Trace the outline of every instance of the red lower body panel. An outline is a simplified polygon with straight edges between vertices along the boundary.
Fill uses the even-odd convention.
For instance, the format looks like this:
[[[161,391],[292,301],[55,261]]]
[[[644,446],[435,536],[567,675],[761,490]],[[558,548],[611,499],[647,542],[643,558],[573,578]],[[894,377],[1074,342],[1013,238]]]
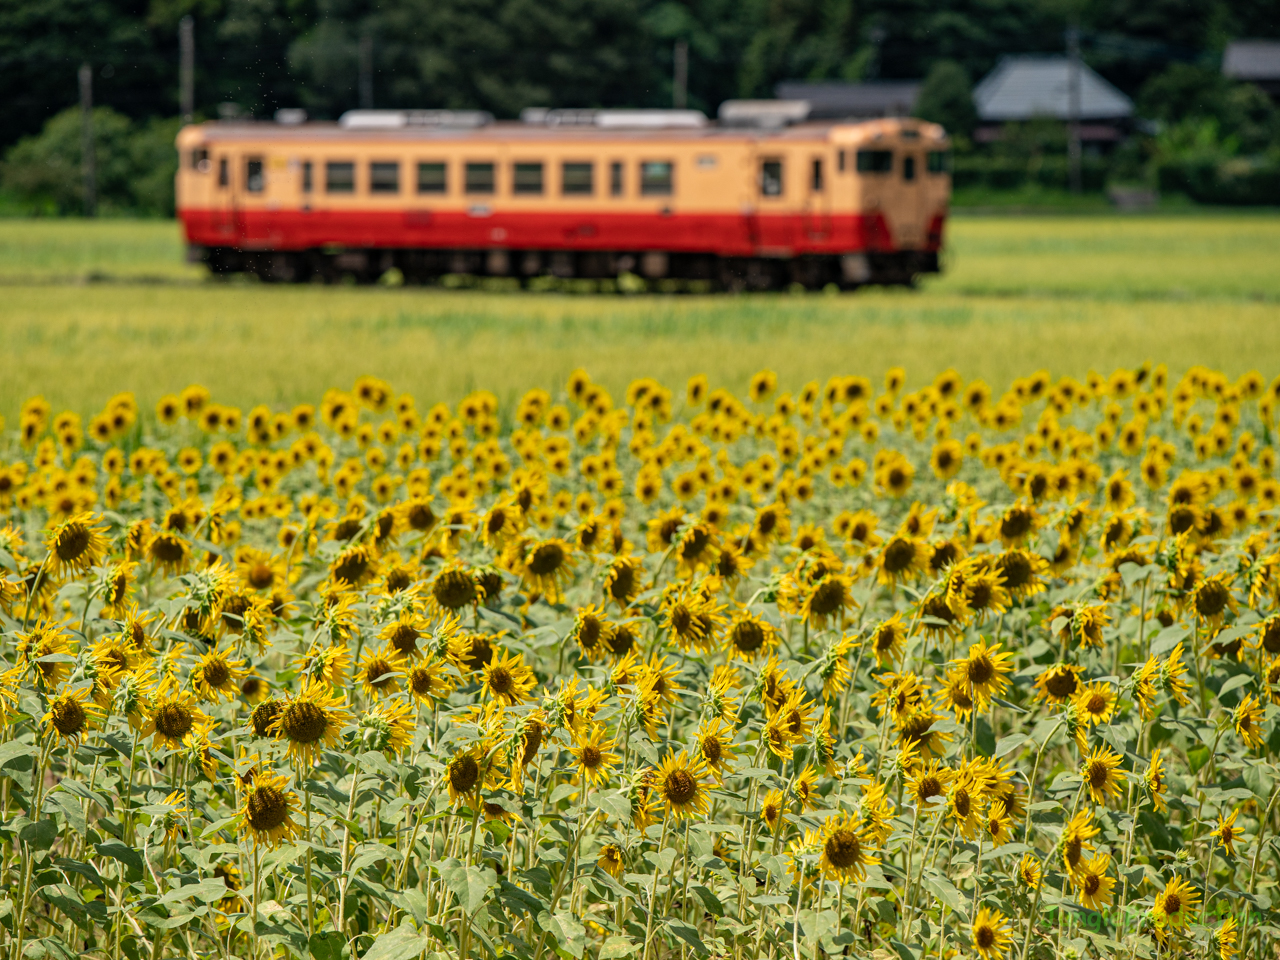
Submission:
[[[255,250],[295,251],[328,247],[400,249],[506,249],[598,251],[660,251],[713,254],[725,257],[828,255],[858,252],[890,253],[895,249],[887,222],[881,214],[841,215],[598,214],[490,212],[479,206],[471,212],[421,209],[390,212],[212,209],[179,210],[189,244]]]

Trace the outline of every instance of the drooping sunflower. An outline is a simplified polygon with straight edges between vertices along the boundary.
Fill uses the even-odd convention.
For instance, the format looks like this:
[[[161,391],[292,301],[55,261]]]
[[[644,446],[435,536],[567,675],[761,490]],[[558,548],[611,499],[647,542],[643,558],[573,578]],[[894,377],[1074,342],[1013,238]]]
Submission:
[[[710,804],[709,787],[704,781],[706,774],[706,763],[699,757],[690,757],[683,748],[678,754],[671,750],[655,771],[653,780],[655,792],[660,800],[665,803],[669,811],[678,818],[686,818],[706,814]]]
[[[1237,941],[1238,932],[1237,922],[1234,918],[1228,917],[1211,933],[1211,942],[1218,950],[1219,960],[1234,960],[1238,952]]]
[[[524,664],[523,655],[517,653],[504,657],[501,651],[496,651],[492,659],[483,668],[483,690],[485,695],[507,706],[517,706],[524,701],[537,682],[536,678],[532,670]]]
[[[1013,943],[1008,920],[1000,912],[980,907],[971,925],[971,940],[974,948],[983,960],[1000,960]]]
[[[455,805],[472,794],[484,785],[484,771],[475,747],[456,753],[445,766],[444,777],[451,801]]]
[[[417,713],[399,698],[370,708],[360,719],[357,726],[361,743],[367,749],[398,755],[411,744]]]
[[[42,720],[45,727],[65,742],[77,745],[87,731],[94,729],[102,719],[103,710],[90,699],[89,687],[83,686],[76,688],[65,686],[56,695],[50,698],[47,711]]]
[[[1264,712],[1261,704],[1252,694],[1246,694],[1233,712],[1233,724],[1236,731],[1249,749],[1256,749],[1263,741],[1261,727],[1264,720]]]
[[[73,654],[72,637],[65,631],[65,622],[39,621],[29,631],[17,633],[17,660],[22,669],[34,669],[38,684],[47,691],[64,684],[70,676],[70,660]]]
[[[625,610],[639,594],[643,588],[643,564],[639,558],[629,555],[621,555],[612,560],[604,572],[603,588],[605,595],[619,606],[619,610]]]
[[[1040,861],[1030,854],[1024,854],[1017,869],[1017,877],[1019,882],[1028,889],[1038,889],[1042,880],[1042,867]]]
[[[1168,809],[1163,795],[1167,792],[1168,785],[1159,748],[1154,748],[1143,782],[1154,807],[1157,812],[1164,812]]]
[[[84,511],[70,516],[55,528],[47,538],[48,562],[52,572],[56,577],[66,573],[83,572],[98,564],[106,553],[108,546],[102,519]]]
[[[774,790],[765,795],[761,803],[760,817],[773,835],[777,836],[779,827],[786,813],[786,799],[781,790]]]
[[[1071,700],[1080,688],[1080,677],[1083,671],[1081,667],[1072,664],[1058,663],[1041,671],[1035,682],[1039,697],[1048,703],[1061,704]]]
[[[309,767],[322,749],[334,747],[340,739],[342,730],[353,721],[341,695],[329,693],[325,683],[310,679],[298,695],[287,699],[270,729],[274,736],[288,744],[288,755],[301,765]]]
[[[615,843],[605,843],[599,850],[597,856],[597,866],[616,879],[620,877],[625,867],[625,856],[621,847]]]
[[[1081,810],[1074,815],[1064,828],[1059,843],[1065,869],[1068,874],[1074,876],[1084,862],[1084,854],[1093,850],[1092,839],[1100,834],[1100,829],[1093,821],[1093,813],[1088,810]]]
[[[1182,706],[1190,705],[1188,694],[1191,685],[1186,679],[1187,669],[1182,660],[1183,646],[1181,640],[1161,665],[1159,683],[1160,688]]]
[[[287,778],[282,775],[256,775],[243,792],[243,800],[240,812],[243,831],[251,836],[256,844],[263,843],[274,847],[283,841],[290,840],[299,833],[299,826],[291,818],[300,806],[298,797],[294,792],[286,789]]]

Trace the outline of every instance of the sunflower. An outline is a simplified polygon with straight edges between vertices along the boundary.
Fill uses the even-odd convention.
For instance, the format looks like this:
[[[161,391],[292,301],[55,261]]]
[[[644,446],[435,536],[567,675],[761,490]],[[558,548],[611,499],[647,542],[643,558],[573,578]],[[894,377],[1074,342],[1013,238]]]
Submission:
[[[351,714],[343,706],[343,697],[326,693],[327,685],[315,680],[309,680],[297,696],[285,700],[279,715],[272,725],[271,731],[277,739],[288,742],[288,755],[304,766],[310,766],[324,747],[334,747],[339,742],[343,728],[352,722]]]
[[[1212,628],[1220,627],[1227,612],[1236,610],[1237,604],[1231,592],[1231,574],[1223,572],[1205,579],[1195,589],[1191,598],[1191,606],[1195,613],[1196,617]]]
[[[500,651],[496,651],[492,659],[483,667],[483,693],[508,707],[522,704],[537,682],[536,678],[532,670],[524,664],[523,655],[517,653],[504,657]]]
[[[1045,590],[1045,586],[1042,578],[1049,568],[1048,562],[1042,557],[1024,549],[1014,548],[997,555],[995,562],[995,569],[1003,578],[1003,586],[1012,597],[1024,599]]]
[[[191,674],[190,682],[200,700],[204,702],[218,702],[221,697],[232,699],[238,692],[240,680],[246,675],[244,660],[233,660],[224,652],[214,646],[203,655]]]
[[[1059,844],[1066,872],[1073,877],[1082,866],[1084,854],[1093,850],[1092,839],[1100,834],[1100,828],[1093,823],[1093,813],[1088,810],[1082,810],[1075,814],[1063,829]]]
[[[935,759],[926,764],[919,764],[907,778],[907,794],[922,813],[930,813],[942,808],[942,804],[933,803],[934,798],[947,797],[951,783],[955,777],[955,772]]]
[[[192,737],[198,735],[199,731],[213,721],[199,709],[192,693],[179,690],[173,677],[167,677],[144,705],[146,718],[139,732],[141,737],[153,737],[153,748],[177,749],[190,744]]]
[[[1082,763],[1080,773],[1088,788],[1092,800],[1096,803],[1106,803],[1109,797],[1120,795],[1123,775],[1117,773],[1123,758],[1105,745],[1095,749]]]
[[[1166,693],[1171,696],[1181,705],[1185,706],[1190,704],[1190,699],[1187,694],[1191,686],[1185,678],[1187,671],[1186,665],[1182,662],[1183,646],[1181,640],[1173,649],[1162,665],[1160,671],[1159,686]]]
[[[1077,894],[1082,905],[1091,910],[1097,910],[1111,903],[1115,879],[1106,875],[1110,865],[1110,856],[1104,853],[1097,857],[1082,861],[1071,877],[1077,889]]]
[[[411,744],[417,713],[401,700],[395,700],[387,703],[374,706],[361,717],[357,725],[359,738],[366,749],[398,755]]]
[[[1087,685],[1076,694],[1074,701],[1081,717],[1090,725],[1109,722],[1116,705],[1116,694],[1110,685],[1104,682],[1098,681]]]
[[[606,730],[602,724],[592,724],[589,734],[577,738],[577,745],[570,750],[576,760],[580,776],[589,784],[602,784],[608,781],[611,769],[619,759],[619,755],[611,749],[615,746],[614,740],[606,738]]]
[[[1226,851],[1228,856],[1235,856],[1234,842],[1242,837],[1242,831],[1234,825],[1239,811],[1234,809],[1226,819],[1219,815],[1217,827],[1211,833]]]
[[[370,649],[361,660],[359,666],[359,680],[367,696],[389,696],[399,691],[401,677],[406,670],[406,661],[390,643],[385,643],[379,647]]]
[[[1007,652],[1000,652],[1000,644],[988,645],[984,639],[970,646],[967,657],[957,660],[951,661],[966,678],[971,696],[983,701],[1002,694],[1008,682],[1004,675],[1013,671],[1012,654]]]
[[[83,734],[96,727],[102,718],[102,709],[90,700],[88,687],[71,688],[65,687],[49,700],[48,709],[42,721],[50,732],[57,735],[60,739],[77,746]]]
[[[1218,948],[1219,960],[1234,960],[1238,951],[1236,940],[1238,935],[1236,919],[1228,917],[1221,924],[1211,935],[1211,944]]]
[[[620,610],[625,610],[643,589],[643,565],[640,559],[629,555],[623,555],[614,558],[604,572],[603,590],[607,598],[616,603]]]
[[[346,685],[347,675],[350,670],[352,661],[349,649],[344,645],[334,645],[323,647],[316,645],[294,661],[303,675],[317,681],[321,681],[332,687],[342,687]]]
[[[243,831],[251,836],[256,844],[265,843],[273,847],[298,835],[300,829],[291,817],[299,808],[299,800],[295,793],[284,788],[288,778],[282,775],[266,776],[254,776],[252,784],[245,789],[240,814]]]
[[[975,708],[982,712],[986,705],[985,701],[972,695],[970,691],[970,685],[966,670],[956,669],[948,672],[945,685],[939,693],[937,701],[940,706],[951,711],[958,722],[966,722]]]
[[[1180,877],[1174,877],[1166,883],[1165,887],[1156,895],[1151,912],[1157,923],[1163,926],[1170,926],[1180,929],[1187,924],[1190,914],[1194,912],[1199,902],[1199,895],[1187,881]]]
[[[778,635],[773,626],[758,616],[742,607],[729,623],[725,637],[725,648],[730,658],[738,658],[748,661],[753,661],[759,656],[768,656],[778,643]]]
[[[886,586],[893,587],[901,581],[911,579],[925,568],[931,550],[923,540],[898,534],[891,538],[885,545],[880,555],[878,564],[880,581]]]
[[[597,854],[597,866],[616,879],[621,876],[625,867],[625,857],[622,848],[616,843],[603,844]]]
[[[460,561],[454,560],[445,565],[428,584],[427,593],[427,603],[437,615],[456,614],[466,606],[476,607],[485,597],[484,591],[471,568]]]
[[[1261,729],[1264,718],[1263,707],[1255,697],[1250,694],[1246,694],[1233,713],[1234,728],[1249,749],[1256,749],[1263,741]]]
[[[971,939],[974,948],[983,960],[996,960],[1003,957],[1013,942],[1008,921],[1000,912],[980,907],[971,925]]]
[[[88,512],[73,514],[56,527],[46,540],[45,544],[48,550],[48,562],[54,575],[58,576],[69,572],[73,573],[86,571],[99,563],[105,555],[108,545],[101,519]]]
[[[484,772],[477,748],[473,747],[455,754],[445,766],[444,777],[451,801],[456,804],[484,786]]]
[[[851,815],[827,817],[818,836],[821,852],[819,868],[824,879],[841,883],[863,880],[866,875],[866,867],[880,862],[871,855],[869,839],[859,827],[857,817]]]
[[[1143,780],[1146,789],[1157,812],[1164,812],[1168,809],[1164,797],[1168,789],[1168,785],[1159,748],[1156,748],[1153,752]]]
[[[676,754],[673,749],[660,764],[654,775],[654,788],[658,798],[666,804],[671,813],[680,818],[700,816],[707,812],[710,802],[708,786],[702,781],[707,772],[705,762],[699,757],[690,758],[684,749]]]
[[[66,682],[70,676],[70,661],[73,656],[72,638],[64,631],[65,623],[42,620],[34,625],[29,632],[17,633],[17,663],[26,670],[34,669],[39,686],[47,690],[52,689]]]
[[[731,727],[726,727],[722,718],[718,716],[703,723],[698,730],[695,737],[697,750],[710,773],[718,783],[723,784],[725,772],[731,772],[735,756],[733,750],[733,732]]]
[[[1079,690],[1082,668],[1067,663],[1058,663],[1041,671],[1035,682],[1039,697],[1048,703],[1061,704],[1071,700]]]
[[[957,831],[966,839],[972,839],[978,829],[984,804],[985,780],[977,776],[974,769],[966,765],[954,778],[947,793],[947,812],[954,821]]]
[[[665,706],[672,706],[676,703],[681,686],[676,680],[679,673],[679,666],[665,657],[662,653],[654,651],[648,661],[640,665],[637,671],[637,684],[646,686],[659,703]]]
[[[190,560],[191,553],[189,544],[175,532],[163,529],[148,538],[145,549],[146,557],[171,577],[184,570]]]
[[[773,835],[778,835],[778,831],[786,812],[786,800],[781,790],[772,790],[764,798],[761,805],[760,816]]]
[[[420,702],[426,703],[434,699],[442,700],[457,687],[457,682],[454,675],[449,673],[449,665],[432,657],[418,660],[407,668],[407,678],[409,693]]]
[[[402,610],[396,619],[387,624],[378,634],[379,639],[385,641],[397,657],[415,660],[422,655],[418,642],[429,630],[428,624],[413,608]]]
[[[1017,878],[1020,884],[1029,889],[1038,889],[1042,880],[1042,865],[1032,854],[1024,854],[1017,868]]]
[[[878,665],[883,667],[893,662],[900,661],[903,654],[907,637],[907,628],[903,622],[901,614],[897,613],[889,619],[882,622],[872,629],[867,641],[876,657]]]
[[[570,544],[561,538],[526,543],[520,551],[517,567],[527,589],[545,596],[549,602],[555,603],[560,600],[563,587],[569,580],[575,562]]]
[[[606,651],[605,638],[612,629],[602,607],[595,605],[588,605],[578,609],[575,615],[574,623],[566,640],[576,643],[584,659],[594,661],[601,659]]]

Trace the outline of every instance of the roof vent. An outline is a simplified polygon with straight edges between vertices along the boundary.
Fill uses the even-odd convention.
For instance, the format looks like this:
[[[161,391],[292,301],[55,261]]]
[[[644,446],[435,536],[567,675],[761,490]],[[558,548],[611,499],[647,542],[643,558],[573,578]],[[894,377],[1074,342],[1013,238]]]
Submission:
[[[301,108],[280,108],[275,111],[274,118],[276,123],[283,125],[300,125],[306,122],[307,118],[306,110]]]
[[[340,127],[353,130],[388,130],[431,127],[442,128],[476,128],[486,126],[493,122],[493,115],[485,111],[423,110],[353,110],[343,113],[339,119]]]
[[[596,109],[580,108],[554,109],[542,107],[531,107],[521,111],[521,119],[524,123],[558,127],[592,127],[614,129],[629,129],[700,128],[707,126],[707,117],[700,111],[692,110],[640,109]]]
[[[726,126],[775,129],[806,120],[810,114],[811,104],[806,100],[726,100],[720,106],[718,113],[719,121]]]

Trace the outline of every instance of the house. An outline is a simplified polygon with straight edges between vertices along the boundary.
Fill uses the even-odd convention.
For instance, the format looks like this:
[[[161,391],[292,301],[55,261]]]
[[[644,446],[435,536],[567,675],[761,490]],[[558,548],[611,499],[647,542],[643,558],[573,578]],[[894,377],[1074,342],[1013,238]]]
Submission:
[[[811,82],[797,81],[783,81],[775,86],[775,98],[785,101],[806,101],[810,104],[809,119],[868,119],[911,115],[922,84],[919,80],[879,81],[860,83],[832,81]]]
[[[1242,40],[1229,43],[1224,51],[1222,73],[1229,78],[1255,84],[1275,99],[1280,99],[1280,40]]]
[[[993,71],[974,88],[973,98],[980,124],[975,133],[975,141],[988,142],[1000,139],[1004,124],[1045,118],[1067,121],[1072,120],[1071,61],[1065,56],[1041,55],[1005,56]],[[1133,123],[1134,102],[1083,63],[1078,63],[1078,99],[1076,119],[1080,122],[1080,141],[1101,146],[1114,143],[1124,138]]]

